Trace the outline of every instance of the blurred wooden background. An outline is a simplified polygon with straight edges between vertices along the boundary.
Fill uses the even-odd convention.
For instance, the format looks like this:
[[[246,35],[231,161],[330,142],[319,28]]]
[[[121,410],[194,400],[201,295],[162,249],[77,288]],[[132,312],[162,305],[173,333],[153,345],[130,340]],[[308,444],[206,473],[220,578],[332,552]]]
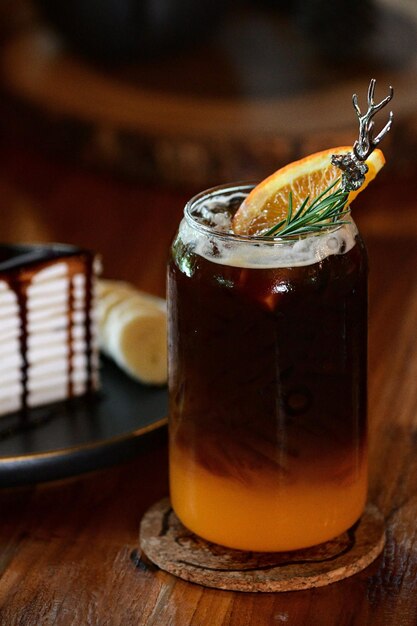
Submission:
[[[384,146],[390,168],[413,170],[417,145],[417,3],[404,0],[364,0],[360,3],[335,0],[336,16],[322,0],[303,2],[305,14],[294,15],[296,2],[277,0],[224,2],[222,11],[217,7],[216,21],[211,30],[182,48],[173,46],[163,53],[139,50],[111,63],[96,42],[92,31],[87,55],[85,42],[78,35],[88,17],[78,1],[66,13],[68,22],[65,27],[52,10],[53,19],[45,20],[45,6],[54,5],[46,0],[20,0],[15,4],[7,2],[9,11],[3,10],[3,47],[0,57],[0,72],[4,97],[9,106],[2,114],[3,130],[17,132],[51,154],[132,180],[177,186],[209,186],[223,182],[258,179],[290,161],[328,146],[351,145],[357,136],[357,122],[350,98],[356,91],[365,109],[367,86],[372,75],[377,78],[377,100],[387,95],[389,83],[395,87],[395,124]],[[316,7],[322,17],[302,31],[299,21]],[[371,12],[369,30],[359,33],[366,5]],[[115,10],[116,3],[102,3],[100,12]],[[97,13],[97,30],[103,29],[104,17]],[[120,27],[119,39],[129,35],[124,23]],[[120,7],[133,5],[134,0],[119,0]],[[376,124],[382,127],[387,114],[384,110]],[[333,48],[323,50],[323,42],[329,40]],[[165,0],[160,6],[175,5],[175,0]],[[94,0],[85,0],[85,6],[94,8]],[[72,5],[65,0],[60,10]],[[109,44],[116,45],[106,30]],[[344,40],[339,44],[333,30]],[[151,6],[152,0],[144,0],[142,4]],[[354,45],[361,33],[360,45]]]

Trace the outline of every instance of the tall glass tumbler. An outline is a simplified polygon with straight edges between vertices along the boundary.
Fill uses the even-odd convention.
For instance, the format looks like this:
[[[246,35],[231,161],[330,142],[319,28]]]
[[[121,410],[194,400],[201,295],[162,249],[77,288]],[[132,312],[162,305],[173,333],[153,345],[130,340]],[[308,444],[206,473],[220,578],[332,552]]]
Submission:
[[[353,221],[304,238],[273,240],[235,236],[224,225],[251,188],[247,186],[224,187],[207,190],[188,203],[173,245],[168,271],[170,432],[170,489],[173,508],[186,527],[205,539],[232,548],[255,551],[286,551],[319,544],[344,532],[362,515],[367,493],[366,371],[367,367],[367,261],[365,247]]]

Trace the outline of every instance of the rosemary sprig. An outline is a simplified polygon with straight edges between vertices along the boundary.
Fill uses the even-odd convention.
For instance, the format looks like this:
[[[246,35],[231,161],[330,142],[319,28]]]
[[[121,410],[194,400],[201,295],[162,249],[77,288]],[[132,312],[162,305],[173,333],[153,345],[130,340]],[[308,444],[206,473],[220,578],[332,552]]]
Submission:
[[[287,217],[276,224],[260,236],[265,237],[283,237],[306,234],[310,232],[319,232],[333,224],[337,225],[347,223],[342,218],[350,212],[345,208],[349,192],[339,188],[334,191],[332,191],[340,181],[340,177],[330,185],[310,203],[310,195],[305,198],[298,208],[294,211],[292,190],[289,194]]]

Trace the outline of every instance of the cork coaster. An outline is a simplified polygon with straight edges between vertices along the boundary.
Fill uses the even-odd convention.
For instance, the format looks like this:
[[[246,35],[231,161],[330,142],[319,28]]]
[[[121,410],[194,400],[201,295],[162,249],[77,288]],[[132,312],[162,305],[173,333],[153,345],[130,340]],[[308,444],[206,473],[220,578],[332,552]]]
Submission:
[[[385,541],[384,525],[381,513],[372,505],[368,506],[359,522],[339,537],[315,547],[291,552],[259,553],[228,549],[201,539],[184,527],[175,515],[168,499],[163,499],[149,509],[142,520],[140,530],[140,546],[148,558],[160,568],[185,580],[213,588],[250,592],[269,592],[298,590],[324,586],[354,575],[372,563],[382,551]]]

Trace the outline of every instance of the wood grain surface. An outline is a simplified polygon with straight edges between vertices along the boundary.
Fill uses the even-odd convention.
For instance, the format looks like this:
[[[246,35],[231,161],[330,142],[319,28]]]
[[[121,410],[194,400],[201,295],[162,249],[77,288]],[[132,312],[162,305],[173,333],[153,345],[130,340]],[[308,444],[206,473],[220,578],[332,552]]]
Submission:
[[[0,491],[0,626],[94,625],[199,626],[253,626],[269,624],[284,624],[294,626],[415,626],[417,619],[417,270],[417,180],[412,177],[402,179],[383,174],[356,203],[355,215],[368,245],[371,269],[370,288],[370,327],[369,400],[371,432],[370,498],[381,509],[387,524],[387,543],[383,554],[369,568],[351,578],[323,588],[298,592],[257,594],[219,591],[184,582],[159,570],[139,557],[137,541],[140,518],[151,504],[168,494],[166,444],[163,439],[146,443],[138,458],[118,467],[54,483]],[[0,145],[0,189],[1,237],[3,241],[65,241],[89,246],[102,252],[106,276],[127,279],[152,293],[164,294],[166,252],[188,194],[175,193],[166,189],[129,185],[48,160],[24,145],[6,145]]]

